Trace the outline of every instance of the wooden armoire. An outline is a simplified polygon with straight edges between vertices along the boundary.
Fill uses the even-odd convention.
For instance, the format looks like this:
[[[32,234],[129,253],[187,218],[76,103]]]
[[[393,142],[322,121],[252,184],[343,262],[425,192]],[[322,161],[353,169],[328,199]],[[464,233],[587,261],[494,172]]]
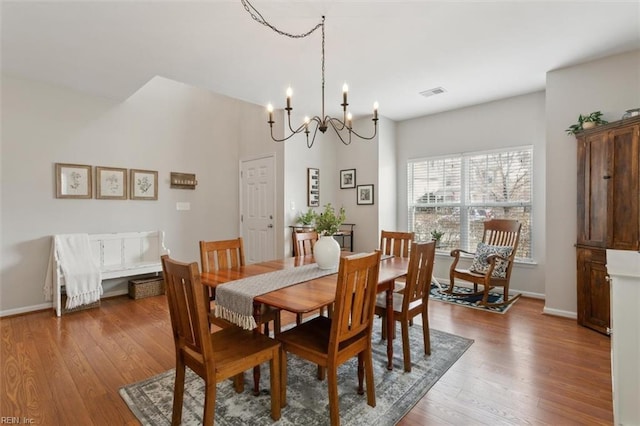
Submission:
[[[578,171],[577,182],[577,295],[578,323],[605,334],[610,334],[610,293],[609,278],[606,266],[606,249],[631,250],[640,251],[640,116],[614,122],[579,132],[576,136],[578,145],[577,150]]]

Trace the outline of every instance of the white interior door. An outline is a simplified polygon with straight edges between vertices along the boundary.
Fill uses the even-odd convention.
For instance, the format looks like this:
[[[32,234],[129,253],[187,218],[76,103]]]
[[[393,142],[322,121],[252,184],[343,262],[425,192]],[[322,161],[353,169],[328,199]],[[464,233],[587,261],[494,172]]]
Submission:
[[[244,242],[245,258],[247,263],[253,263],[275,259],[275,253],[275,177],[275,156],[271,156],[241,161],[241,181],[240,185],[241,191],[241,231]]]

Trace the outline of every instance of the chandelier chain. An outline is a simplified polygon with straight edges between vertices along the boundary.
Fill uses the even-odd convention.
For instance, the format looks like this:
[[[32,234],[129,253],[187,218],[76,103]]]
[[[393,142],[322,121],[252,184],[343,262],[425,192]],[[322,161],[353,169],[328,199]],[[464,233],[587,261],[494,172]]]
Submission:
[[[324,16],[321,22],[316,25],[311,29],[305,33],[297,34],[292,34],[281,30],[276,27],[267,21],[257,9],[247,0],[240,0],[246,10],[255,21],[263,25],[268,27],[278,34],[292,38],[304,38],[308,36],[314,32],[321,27],[322,27],[324,31]]]

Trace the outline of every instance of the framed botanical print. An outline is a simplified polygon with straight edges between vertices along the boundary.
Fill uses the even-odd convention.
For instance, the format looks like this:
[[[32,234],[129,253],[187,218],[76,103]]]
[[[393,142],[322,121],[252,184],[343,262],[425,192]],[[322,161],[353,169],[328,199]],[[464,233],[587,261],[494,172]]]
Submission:
[[[320,203],[319,200],[319,169],[315,168],[307,168],[308,176],[308,181],[307,179],[308,187],[308,207],[318,207]]]
[[[83,199],[92,198],[92,167],[89,165],[55,163],[56,185],[56,198],[72,198]]]
[[[130,169],[130,199],[135,200],[158,200],[158,171]]]
[[[96,199],[127,199],[127,169],[107,167],[100,167],[98,166],[95,168],[96,172]]]
[[[367,185],[357,185],[357,205],[374,205],[374,184],[369,184]]]
[[[356,169],[348,169],[346,170],[340,170],[340,189],[356,188]]]

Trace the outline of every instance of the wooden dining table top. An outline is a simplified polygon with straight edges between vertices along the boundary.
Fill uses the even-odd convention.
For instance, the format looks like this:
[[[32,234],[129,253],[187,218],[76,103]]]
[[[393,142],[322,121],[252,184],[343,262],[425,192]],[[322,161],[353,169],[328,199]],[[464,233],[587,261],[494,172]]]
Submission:
[[[337,274],[332,274],[279,289],[254,297],[254,302],[264,304],[296,313],[308,313],[334,302],[337,280]],[[201,280],[204,285],[214,287],[232,281],[252,276],[303,265],[315,263],[313,255],[286,258],[246,265],[235,268],[201,273]],[[406,275],[408,267],[408,258],[391,257],[381,260],[378,281],[378,292],[393,288],[393,283],[395,279]]]

